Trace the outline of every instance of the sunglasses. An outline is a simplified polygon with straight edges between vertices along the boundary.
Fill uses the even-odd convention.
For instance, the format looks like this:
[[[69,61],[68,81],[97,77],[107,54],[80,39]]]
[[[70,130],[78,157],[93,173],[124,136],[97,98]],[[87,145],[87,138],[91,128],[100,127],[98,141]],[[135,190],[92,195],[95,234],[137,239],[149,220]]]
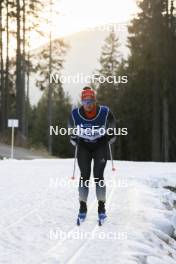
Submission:
[[[84,99],[83,101],[82,99],[82,104],[84,105],[88,105],[87,106],[95,103],[95,100],[93,99]]]

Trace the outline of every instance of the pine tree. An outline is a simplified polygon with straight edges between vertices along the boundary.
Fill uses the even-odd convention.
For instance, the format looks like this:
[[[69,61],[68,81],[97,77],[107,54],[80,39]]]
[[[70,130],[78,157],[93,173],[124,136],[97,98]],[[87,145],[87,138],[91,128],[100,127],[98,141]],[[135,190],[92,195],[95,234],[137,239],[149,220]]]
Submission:
[[[43,47],[36,55],[36,60],[38,63],[36,64],[35,71],[38,75],[36,82],[37,87],[44,92],[44,96],[42,100],[39,105],[39,109],[41,104],[43,105],[40,107],[45,107],[45,114],[43,118],[45,118],[45,132],[48,139],[47,144],[49,153],[53,155],[53,146],[57,146],[52,141],[49,132],[49,128],[55,121],[57,117],[56,110],[60,104],[60,109],[68,99],[64,94],[61,82],[60,82],[58,78],[58,83],[50,82],[50,76],[61,76],[61,70],[63,69],[64,57],[68,48],[68,46],[63,39],[56,39]],[[68,102],[65,107],[61,112],[63,115],[63,111],[67,113],[67,109],[70,107],[70,103]],[[46,136],[43,142],[46,146]],[[52,46],[52,57],[51,54],[51,44]],[[47,102],[47,107],[46,105]]]
[[[128,60],[129,67],[128,65],[129,84],[126,90],[126,101],[131,99],[131,105],[127,106],[128,115],[132,117],[128,120],[131,127],[131,138],[128,136],[128,142],[135,142],[133,149],[137,153],[137,158],[142,157],[145,159],[151,159],[156,161],[168,159],[168,132],[167,125],[169,117],[169,113],[167,109],[170,98],[167,99],[171,83],[175,82],[172,74],[175,63],[173,58],[173,54],[175,45],[174,34],[172,34],[169,26],[168,19],[171,15],[168,11],[168,1],[163,0],[161,1],[147,0],[139,2],[140,11],[129,27],[129,46],[131,54]],[[135,129],[138,127],[137,138]],[[135,112],[135,116],[131,116]],[[141,139],[145,137],[145,141]]]
[[[30,44],[30,36],[29,32],[32,30],[41,33],[38,28],[40,19],[39,16],[43,2],[39,0],[31,0],[13,1],[6,0],[0,1],[1,19],[0,39],[1,69],[1,76],[0,97],[1,101],[0,106],[0,121],[1,125],[0,129],[7,138],[7,118],[16,118],[20,120],[19,124],[18,143],[26,143],[27,110],[26,112],[27,104],[29,107],[29,98],[26,98],[26,75],[32,69],[30,60],[26,55],[26,46]],[[11,44],[15,40],[16,42],[16,46],[13,51],[16,52],[16,58],[9,55],[13,48]],[[29,87],[29,80],[28,85]]]
[[[97,73],[101,80],[101,76],[105,77],[106,78],[110,76],[116,77],[117,76],[119,61],[119,53],[118,49],[119,47],[118,38],[113,30],[111,30],[111,31],[105,40],[105,43],[103,47],[102,46],[102,51],[101,56],[99,61],[100,63],[100,68]],[[99,103],[107,105],[113,109],[115,108],[115,101],[113,100],[116,97],[117,85],[114,80],[113,80],[112,84],[107,81],[100,83],[102,81],[98,82],[96,85],[97,93],[97,99]]]
[[[31,141],[33,145],[40,146],[44,146],[47,150],[48,146],[48,135],[49,131],[48,127],[47,116],[46,116],[48,105],[48,90],[46,89],[43,94],[37,106],[33,110],[33,116],[30,128]],[[51,88],[53,89],[52,98],[52,124],[51,124],[54,128],[57,126],[60,128],[67,128],[67,122],[71,109],[71,105],[69,95],[65,94],[61,86],[56,84]],[[66,135],[63,136],[59,134],[60,135],[52,135],[52,154],[56,156],[63,157],[69,157],[71,154],[71,149],[68,136]]]

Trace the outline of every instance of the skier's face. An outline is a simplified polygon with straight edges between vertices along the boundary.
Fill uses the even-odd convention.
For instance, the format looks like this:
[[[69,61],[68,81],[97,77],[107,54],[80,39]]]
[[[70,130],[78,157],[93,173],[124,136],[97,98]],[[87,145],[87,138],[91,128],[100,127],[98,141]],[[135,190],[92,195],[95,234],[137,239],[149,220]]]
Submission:
[[[85,111],[87,112],[91,112],[93,109],[95,105],[95,100],[91,99],[84,99],[86,100],[82,100],[82,104]]]

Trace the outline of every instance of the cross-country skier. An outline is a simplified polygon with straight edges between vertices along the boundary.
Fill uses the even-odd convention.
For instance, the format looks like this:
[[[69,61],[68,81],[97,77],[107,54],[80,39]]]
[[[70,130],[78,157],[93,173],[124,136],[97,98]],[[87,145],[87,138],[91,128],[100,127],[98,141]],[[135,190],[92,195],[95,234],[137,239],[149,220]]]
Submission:
[[[77,146],[77,156],[78,164],[80,169],[81,175],[79,183],[79,197],[80,207],[78,217],[81,221],[85,220],[86,215],[87,211],[87,201],[89,189],[89,182],[91,171],[91,163],[94,159],[94,165],[93,169],[94,179],[96,187],[96,194],[98,202],[98,213],[99,219],[106,219],[105,201],[106,203],[106,187],[104,181],[104,170],[106,165],[109,152],[109,144],[112,144],[115,140],[114,128],[116,127],[116,122],[114,117],[112,113],[108,107],[99,105],[96,102],[96,98],[95,91],[89,87],[85,87],[81,93],[81,107],[73,109],[70,116],[69,123],[69,128],[80,128],[80,132],[76,135],[72,134],[70,140],[73,146]],[[107,128],[110,128],[110,135],[107,134]],[[104,128],[105,133],[103,134],[102,128]]]

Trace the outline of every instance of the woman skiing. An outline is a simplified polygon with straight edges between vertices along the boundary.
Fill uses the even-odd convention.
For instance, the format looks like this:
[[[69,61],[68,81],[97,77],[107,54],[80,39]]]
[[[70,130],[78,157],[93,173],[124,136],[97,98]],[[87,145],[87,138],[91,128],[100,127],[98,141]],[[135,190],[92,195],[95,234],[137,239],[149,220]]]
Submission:
[[[69,123],[69,128],[79,128],[80,132],[75,135],[72,134],[70,140],[73,145],[77,147],[77,156],[78,164],[80,169],[81,175],[79,183],[79,197],[80,207],[78,216],[78,220],[77,224],[85,220],[87,212],[87,201],[89,189],[89,182],[91,171],[91,163],[94,159],[94,164],[93,169],[94,179],[96,187],[96,195],[98,202],[98,216],[100,221],[104,221],[107,216],[106,215],[105,205],[106,199],[106,187],[104,181],[104,171],[107,161],[109,150],[109,144],[112,144],[115,140],[115,136],[112,132],[110,136],[106,132],[109,127],[112,131],[116,126],[116,122],[114,117],[112,113],[107,106],[103,106],[97,105],[95,91],[89,87],[85,87],[81,93],[81,107],[73,109],[70,116]],[[105,133],[102,133],[102,129],[104,129]]]

